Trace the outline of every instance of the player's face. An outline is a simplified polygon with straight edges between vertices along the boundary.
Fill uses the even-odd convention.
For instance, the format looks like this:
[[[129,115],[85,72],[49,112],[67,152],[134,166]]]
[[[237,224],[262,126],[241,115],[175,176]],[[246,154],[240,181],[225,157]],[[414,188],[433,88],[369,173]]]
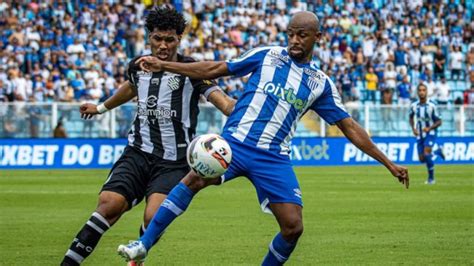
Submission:
[[[427,95],[427,88],[424,86],[420,86],[418,89],[418,97],[421,99],[419,100],[423,100],[426,99]]]
[[[287,30],[288,42],[288,50],[291,57],[297,61],[305,61],[310,59],[311,57],[314,45],[319,39],[321,33],[317,32],[313,29],[309,27],[303,26],[294,26],[290,25]]]
[[[180,42],[180,36],[176,34],[176,30],[167,30],[165,31],[155,30],[149,35],[149,39],[151,47],[152,54],[157,57],[161,60],[168,61],[172,61],[176,60],[176,55],[178,46]]]

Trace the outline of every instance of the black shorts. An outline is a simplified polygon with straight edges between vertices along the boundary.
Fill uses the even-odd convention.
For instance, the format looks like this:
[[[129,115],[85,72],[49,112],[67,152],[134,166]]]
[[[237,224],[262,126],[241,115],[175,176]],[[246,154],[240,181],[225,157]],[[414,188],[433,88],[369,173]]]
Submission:
[[[190,170],[185,158],[178,161],[171,161],[162,159],[133,147],[127,146],[119,159],[113,166],[106,181],[100,191],[111,191],[116,192],[122,195],[126,198],[129,205],[129,209],[141,202],[145,196],[148,196],[154,193],[168,194]]]

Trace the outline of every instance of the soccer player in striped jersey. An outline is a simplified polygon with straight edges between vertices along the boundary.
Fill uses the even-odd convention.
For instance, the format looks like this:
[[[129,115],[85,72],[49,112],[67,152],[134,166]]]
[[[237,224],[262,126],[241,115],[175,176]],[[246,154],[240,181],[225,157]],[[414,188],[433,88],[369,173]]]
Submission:
[[[428,177],[425,184],[435,184],[434,168],[433,151],[433,147],[436,143],[437,129],[443,123],[437,111],[437,108],[434,102],[430,101],[427,96],[427,88],[425,84],[422,83],[418,85],[417,92],[419,100],[413,103],[410,108],[409,121],[412,128],[413,132],[417,139],[417,149],[420,162],[425,162],[428,170]],[[444,159],[444,155],[440,146],[434,153]]]
[[[231,146],[233,157],[228,170],[222,177],[213,179],[203,179],[192,171],[172,190],[156,214],[143,236],[138,240],[127,245],[119,245],[118,253],[128,259],[144,259],[156,239],[174,219],[184,212],[197,192],[209,185],[227,182],[239,176],[246,176],[255,187],[262,210],[273,213],[280,227],[279,231],[270,243],[268,252],[261,265],[280,265],[287,261],[303,231],[302,212],[302,194],[290,160],[290,141],[294,134],[297,123],[303,114],[309,110],[314,110],[330,124],[336,124],[351,142],[360,149],[380,162],[403,184],[408,188],[409,180],[407,169],[392,162],[375,146],[366,132],[349,116],[341,102],[340,97],[334,84],[327,75],[310,63],[314,46],[321,37],[318,18],[312,12],[298,12],[292,17],[287,29],[288,47],[262,47],[251,50],[238,59],[225,62],[203,62],[187,64],[164,62],[152,57],[145,57],[137,61],[143,70],[150,71],[164,70],[196,77],[215,78],[228,75],[242,76],[250,74],[249,78],[242,96],[238,100],[234,110],[227,121],[222,134]]]
[[[187,146],[195,135],[200,95],[204,95],[212,103],[225,114],[229,115],[235,104],[234,100],[224,94],[213,82],[163,71],[149,73],[140,70],[136,62],[139,58],[135,58],[130,63],[128,69],[129,80],[122,84],[116,93],[100,105],[85,103],[80,108],[81,115],[86,119],[121,105],[137,97],[137,113],[128,136],[128,144],[119,160],[114,164],[100,193],[97,207],[95,211],[79,232],[66,253],[61,265],[78,265],[91,254],[101,237],[124,213],[146,198],[144,222],[140,228],[141,234],[169,192],[190,170],[185,157]],[[195,61],[176,52],[186,25],[183,15],[170,8],[162,7],[152,10],[147,17],[146,23],[153,56],[161,60],[187,63]]]

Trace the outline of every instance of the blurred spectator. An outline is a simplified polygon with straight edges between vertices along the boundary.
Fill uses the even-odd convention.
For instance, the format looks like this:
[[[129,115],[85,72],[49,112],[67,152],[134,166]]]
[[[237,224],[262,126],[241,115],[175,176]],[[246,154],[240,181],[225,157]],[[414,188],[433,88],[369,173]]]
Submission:
[[[57,124],[55,128],[54,127],[53,136],[55,138],[67,138],[67,134],[62,122],[61,119],[60,119]]]
[[[342,94],[342,98],[345,103],[351,97],[352,97],[353,82],[348,68],[344,68],[344,73],[340,76],[340,80],[339,81],[341,84]]]
[[[376,93],[378,86],[378,78],[374,71],[373,67],[369,67],[368,73],[366,74],[365,79],[366,80],[367,100],[371,100],[369,101],[375,102],[376,98]]]
[[[461,51],[461,47],[457,46],[454,46],[453,51],[450,55],[449,62],[450,60],[450,65],[449,63],[451,74],[451,79],[454,80],[459,80],[460,77],[463,71],[462,70],[464,63],[465,57],[463,53]]]
[[[445,2],[436,1],[348,1],[194,1],[185,0],[180,6],[189,22],[189,27],[182,39],[180,52],[200,60],[225,60],[235,58],[251,48],[266,45],[286,45],[284,34],[291,15],[300,10],[313,11],[319,16],[323,38],[315,53],[316,62],[322,70],[332,72],[331,78],[337,80],[343,93],[343,101],[354,100],[375,100],[375,90],[364,92],[375,83],[366,79],[368,73],[371,77],[370,66],[378,79],[375,87],[383,92],[382,100],[401,83],[401,77],[397,82],[388,66],[392,63],[399,76],[409,75],[409,82],[412,88],[423,82],[438,81],[446,72],[446,66],[451,73],[446,78],[458,80],[468,77],[467,82],[458,82],[447,100],[453,102],[450,97],[464,91],[474,78],[474,37],[472,20],[473,14],[464,1]],[[97,99],[103,100],[112,94],[117,87],[112,79],[118,80],[124,77],[128,61],[135,56],[151,53],[141,19],[154,2],[130,1],[75,1],[71,2],[55,1],[32,2],[28,4],[7,1],[0,11],[0,79],[10,101],[28,101],[31,95],[42,101],[77,101]],[[226,89],[235,98],[241,94],[241,83],[228,80],[227,86],[240,86]],[[351,77],[352,89],[348,90],[348,76]],[[429,81],[427,73],[434,75]],[[398,94],[392,97],[397,101]]]
[[[467,105],[474,105],[474,84],[472,85],[471,85],[470,89],[464,91],[463,96],[463,103]]]
[[[408,79],[408,76],[405,75],[403,78],[402,83],[397,86],[398,96],[398,102],[400,106],[406,106],[410,105],[411,101],[410,99],[411,95],[411,86]]]
[[[435,79],[438,80],[440,78],[445,76],[445,69],[446,57],[441,48],[438,48],[437,52],[434,59],[435,66],[434,67],[434,71]]]
[[[446,80],[446,77],[442,76],[441,81],[438,81],[436,87],[436,99],[439,105],[445,105],[448,103],[449,99],[450,89],[449,85]]]
[[[436,88],[436,84],[433,80],[431,75],[429,75],[427,80],[423,82],[426,85],[427,89],[427,95],[428,99],[432,99],[435,95]]]

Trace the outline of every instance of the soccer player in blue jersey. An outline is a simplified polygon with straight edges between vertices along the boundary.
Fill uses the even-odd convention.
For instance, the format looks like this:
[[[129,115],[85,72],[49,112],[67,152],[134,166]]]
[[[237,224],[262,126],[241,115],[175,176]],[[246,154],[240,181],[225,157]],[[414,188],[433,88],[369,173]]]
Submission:
[[[420,162],[425,162],[428,170],[428,178],[425,184],[435,184],[434,169],[434,163],[432,150],[435,143],[436,143],[437,129],[442,123],[442,121],[438,114],[436,106],[434,102],[428,100],[427,93],[427,88],[425,84],[421,83],[417,89],[419,100],[413,103],[410,108],[410,118],[409,122],[412,128],[413,132],[417,139],[417,149]],[[441,148],[439,148],[434,152],[444,160],[444,155]]]
[[[280,227],[280,231],[270,243],[268,252],[261,265],[282,265],[290,257],[303,230],[301,191],[289,157],[290,143],[300,118],[307,110],[314,110],[330,124],[336,124],[351,142],[360,149],[380,162],[403,184],[408,188],[409,180],[407,169],[392,162],[376,147],[367,134],[348,114],[341,103],[340,97],[334,84],[322,71],[310,64],[314,45],[318,42],[321,36],[318,19],[312,12],[298,12],[292,18],[287,29],[288,47],[262,47],[251,50],[238,59],[225,62],[202,62],[186,64],[180,64],[165,62],[153,57],[145,57],[138,62],[144,71],[159,71],[163,70],[183,74],[191,77],[214,78],[229,75],[243,76],[251,74],[243,93],[226,123],[222,135],[229,143],[233,152],[233,157],[229,169],[222,177],[211,179],[204,179],[191,171],[170,193],[155,215],[145,233],[139,240],[126,245],[119,245],[118,252],[127,259],[143,260],[152,246],[155,239],[160,236],[171,222],[186,210],[196,193],[208,186],[220,184],[241,176],[247,177],[255,187],[262,210],[273,213]]]

